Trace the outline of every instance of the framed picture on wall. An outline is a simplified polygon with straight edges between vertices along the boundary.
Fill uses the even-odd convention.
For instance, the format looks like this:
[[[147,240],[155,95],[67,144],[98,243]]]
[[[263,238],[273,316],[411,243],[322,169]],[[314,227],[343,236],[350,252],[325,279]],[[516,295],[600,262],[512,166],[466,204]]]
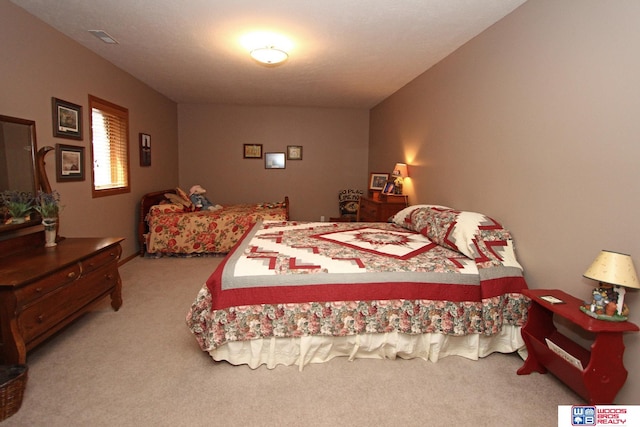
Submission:
[[[52,104],[53,137],[58,137],[78,140],[82,140],[82,107],[78,105],[52,97]]]
[[[57,182],[76,181],[82,181],[85,179],[84,154],[84,147],[60,144],[56,144],[56,178]]]
[[[263,157],[262,152],[262,148],[263,148],[262,144],[244,144],[243,147],[243,158],[248,159],[260,159]]]
[[[376,190],[381,191],[384,189],[385,185],[389,179],[389,173],[371,173],[370,176],[369,190]]]
[[[287,146],[287,160],[302,160],[302,146],[296,146],[291,145]]]
[[[146,167],[151,165],[151,138],[149,134],[141,133],[139,135],[140,166]]]
[[[265,169],[285,169],[285,153],[265,153]]]

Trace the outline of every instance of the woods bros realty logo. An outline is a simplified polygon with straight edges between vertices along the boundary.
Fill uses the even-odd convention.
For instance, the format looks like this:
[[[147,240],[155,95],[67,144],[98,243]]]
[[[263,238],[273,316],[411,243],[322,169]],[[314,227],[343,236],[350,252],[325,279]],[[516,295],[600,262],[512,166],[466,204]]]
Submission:
[[[613,425],[630,426],[636,426],[640,425],[640,406],[608,405],[602,406],[590,405],[572,406],[564,405],[559,406],[558,419],[558,423],[559,427],[566,426],[609,426]]]

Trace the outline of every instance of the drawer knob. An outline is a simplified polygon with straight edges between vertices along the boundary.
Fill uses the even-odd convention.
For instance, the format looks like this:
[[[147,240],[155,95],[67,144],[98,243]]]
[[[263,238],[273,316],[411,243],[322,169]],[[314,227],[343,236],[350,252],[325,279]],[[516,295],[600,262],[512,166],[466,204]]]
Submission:
[[[69,273],[68,274],[68,278],[73,278],[77,275],[76,274],[75,272],[71,272]]]
[[[43,315],[39,315],[36,319],[39,323],[42,323],[44,321],[44,317]]]
[[[38,287],[35,289],[36,293],[40,293],[44,290],[43,289],[42,287]]]
[[[105,275],[106,280],[110,280],[109,281],[113,279],[113,275],[110,273],[109,273]]]

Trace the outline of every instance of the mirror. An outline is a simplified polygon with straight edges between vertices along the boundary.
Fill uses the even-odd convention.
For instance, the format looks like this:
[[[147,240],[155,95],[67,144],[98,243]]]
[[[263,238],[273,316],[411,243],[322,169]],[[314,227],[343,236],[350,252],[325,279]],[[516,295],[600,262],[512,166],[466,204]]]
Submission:
[[[36,164],[37,147],[36,142],[35,121],[0,115],[0,192],[8,190],[20,190],[35,195],[40,187]],[[40,224],[40,218],[32,214],[32,219],[22,224],[5,224],[3,220],[0,224],[0,233]]]

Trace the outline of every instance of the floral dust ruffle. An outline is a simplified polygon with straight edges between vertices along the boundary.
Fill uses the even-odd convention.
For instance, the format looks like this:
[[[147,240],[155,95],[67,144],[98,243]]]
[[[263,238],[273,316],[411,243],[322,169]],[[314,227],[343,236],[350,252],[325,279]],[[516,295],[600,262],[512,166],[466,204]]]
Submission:
[[[187,315],[186,321],[203,351],[211,351],[229,341],[239,341],[270,337],[331,336],[343,336],[370,333],[395,332],[409,334],[440,333],[455,336],[478,334],[489,336],[499,333],[503,325],[523,326],[526,321],[529,299],[520,294],[512,293],[486,299],[481,302],[459,302],[424,300],[410,300],[330,302],[317,302],[302,304],[270,304],[234,307],[211,311],[211,295],[205,284],[200,291]]]

